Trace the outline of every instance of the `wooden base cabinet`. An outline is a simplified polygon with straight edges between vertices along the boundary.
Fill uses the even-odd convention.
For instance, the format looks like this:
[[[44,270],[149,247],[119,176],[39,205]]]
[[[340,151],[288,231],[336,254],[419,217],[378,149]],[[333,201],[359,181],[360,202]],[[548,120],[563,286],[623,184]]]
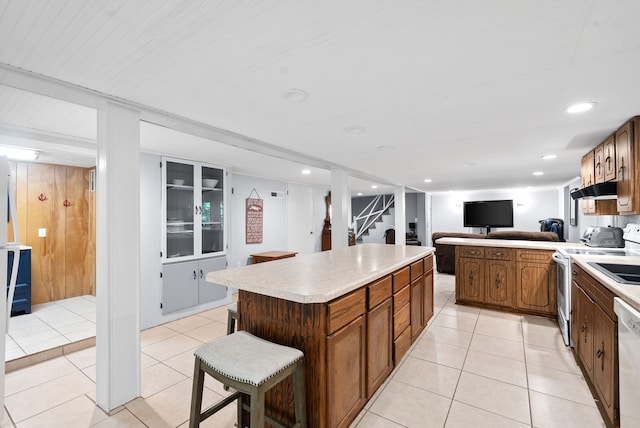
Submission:
[[[514,249],[510,248],[459,246],[456,249],[456,302],[548,316],[556,316],[556,265],[551,257],[552,251]]]
[[[392,289],[392,277],[390,275],[368,286],[367,307],[367,367],[366,398],[370,398],[381,385],[393,369],[393,312]]]
[[[366,353],[365,316],[361,315],[346,326],[327,337],[327,389],[333,393],[327,395],[328,420],[331,427],[348,427],[350,423],[358,414],[366,401],[365,379],[366,359]]]
[[[484,288],[485,277],[484,270],[484,248],[480,247],[456,247],[456,300],[476,302],[481,303],[485,301]]]
[[[574,352],[596,397],[599,407],[609,426],[619,426],[618,403],[618,366],[617,343],[617,317],[613,310],[613,302],[614,294],[599,283],[578,266],[573,263],[572,268],[572,292],[575,296],[575,301],[577,305],[574,309],[576,323],[573,328],[574,338]]]
[[[557,276],[557,265],[552,259],[553,251],[541,251],[517,250],[516,277],[517,277],[516,296],[516,307],[523,310],[545,315],[555,315],[557,311],[557,305],[556,300],[557,289],[555,285]]]

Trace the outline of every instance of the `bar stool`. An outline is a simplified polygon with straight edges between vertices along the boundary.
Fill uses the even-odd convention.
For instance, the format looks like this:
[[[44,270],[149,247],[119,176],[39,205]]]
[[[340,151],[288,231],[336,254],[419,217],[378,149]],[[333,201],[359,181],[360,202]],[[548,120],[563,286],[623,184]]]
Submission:
[[[228,312],[227,333],[228,335],[233,333],[235,330],[238,317],[237,312],[237,303],[234,303],[228,307]]]
[[[306,428],[306,405],[304,371],[304,354],[299,350],[270,342],[252,335],[244,330],[216,339],[195,350],[195,362],[189,428],[198,427],[200,423],[237,399],[238,428],[244,428],[243,411],[246,406],[244,401],[249,400],[250,424],[251,428],[264,427],[265,421],[277,427],[285,427],[282,422],[265,415],[265,393],[286,378],[292,375],[296,424],[291,428]],[[201,408],[205,373],[237,391],[203,411]]]

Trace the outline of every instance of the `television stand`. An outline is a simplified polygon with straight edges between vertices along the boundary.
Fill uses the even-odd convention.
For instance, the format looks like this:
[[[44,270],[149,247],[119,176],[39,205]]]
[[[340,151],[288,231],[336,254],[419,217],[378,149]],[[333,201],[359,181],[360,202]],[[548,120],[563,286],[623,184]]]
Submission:
[[[488,235],[490,232],[490,226],[486,226],[486,231],[485,235]]]

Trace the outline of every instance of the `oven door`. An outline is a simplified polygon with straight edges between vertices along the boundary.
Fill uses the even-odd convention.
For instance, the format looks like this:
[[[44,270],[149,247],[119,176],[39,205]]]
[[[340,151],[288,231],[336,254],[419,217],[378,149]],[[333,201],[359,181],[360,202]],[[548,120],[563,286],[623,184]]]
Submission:
[[[561,331],[565,345],[569,347],[571,343],[570,332],[570,323],[571,299],[570,292],[571,288],[570,267],[570,259],[557,252],[552,255],[557,264],[557,316],[559,327]]]

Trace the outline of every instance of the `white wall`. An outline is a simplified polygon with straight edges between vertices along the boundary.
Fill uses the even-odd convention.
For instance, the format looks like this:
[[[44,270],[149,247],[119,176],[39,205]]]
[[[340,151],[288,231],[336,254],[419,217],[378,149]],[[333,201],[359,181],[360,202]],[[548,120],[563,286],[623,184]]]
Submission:
[[[469,193],[457,192],[432,195],[432,232],[455,232],[484,233],[484,229],[478,228],[464,228],[463,223],[463,202],[478,200],[497,200],[512,199],[514,203],[514,228],[492,228],[492,230],[506,230],[539,231],[540,227],[539,220],[551,217],[563,218],[563,207],[559,205],[558,190],[524,190],[520,191],[505,191],[467,192]]]
[[[229,267],[244,266],[251,263],[251,254],[268,251],[286,251],[287,247],[286,235],[287,231],[286,222],[286,182],[278,181],[238,174],[233,174],[233,192],[230,196],[230,215],[227,220],[230,229],[229,252]],[[254,188],[263,202],[263,242],[258,244],[246,244],[246,200],[250,195]],[[279,192],[285,196],[280,199],[271,196],[271,192]],[[251,197],[256,197],[255,192]]]

